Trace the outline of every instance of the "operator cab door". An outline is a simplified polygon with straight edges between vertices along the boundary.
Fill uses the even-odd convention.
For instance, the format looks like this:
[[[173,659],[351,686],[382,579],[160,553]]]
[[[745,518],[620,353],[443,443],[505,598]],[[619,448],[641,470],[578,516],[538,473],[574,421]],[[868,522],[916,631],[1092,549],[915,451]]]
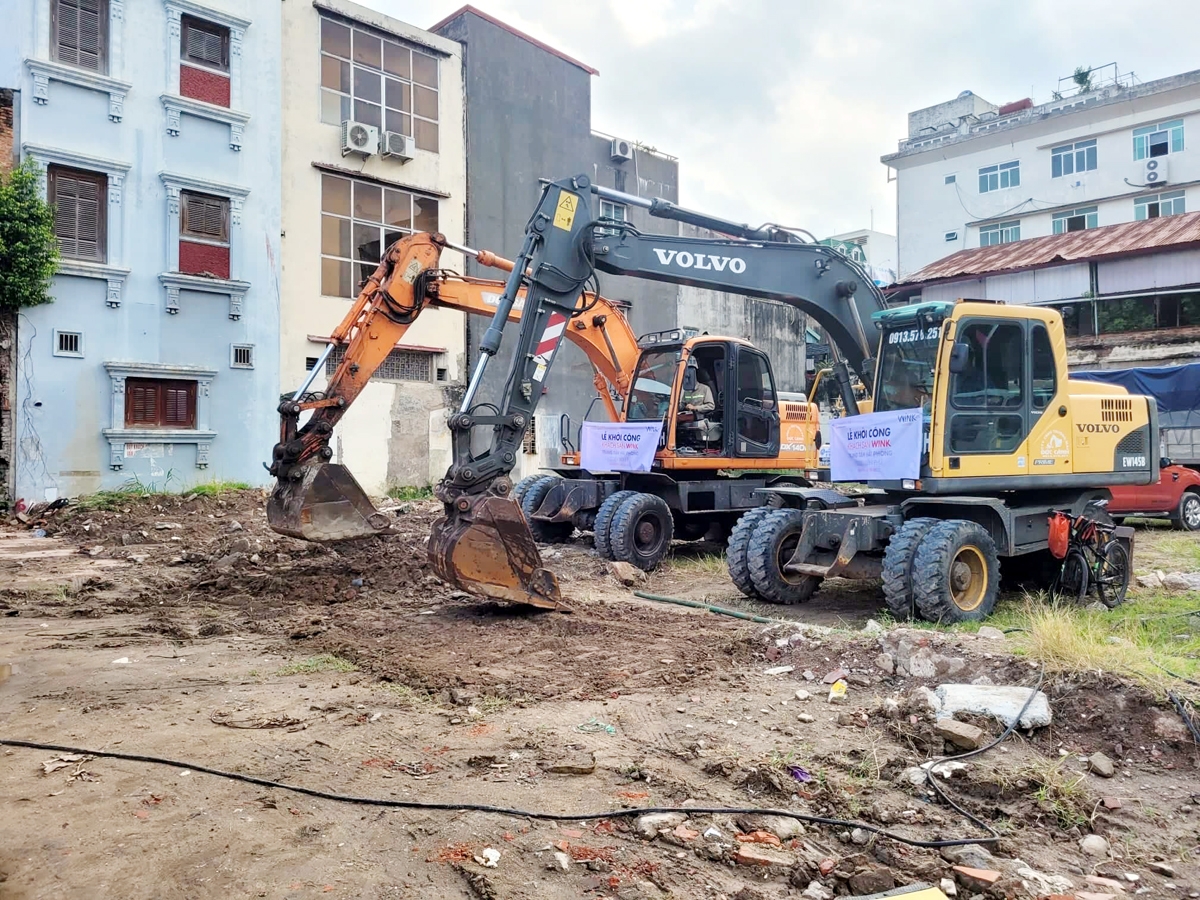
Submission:
[[[733,405],[734,427],[730,430],[733,435],[733,456],[744,458],[772,458],[778,456],[780,441],[780,423],[775,385],[769,361],[765,355],[749,347],[734,345],[734,364],[731,368],[732,389],[725,392],[736,399]]]
[[[946,431],[945,453],[949,457],[961,457],[963,470],[975,469],[965,461],[974,455],[1012,455],[1018,453],[1028,434],[1032,418],[1039,418],[1042,410],[1031,416],[1029,382],[1027,321],[1014,318],[970,318],[960,321],[955,337],[955,343],[966,347],[966,360],[960,371],[952,375],[949,387],[949,419]],[[951,458],[951,468],[958,467]]]

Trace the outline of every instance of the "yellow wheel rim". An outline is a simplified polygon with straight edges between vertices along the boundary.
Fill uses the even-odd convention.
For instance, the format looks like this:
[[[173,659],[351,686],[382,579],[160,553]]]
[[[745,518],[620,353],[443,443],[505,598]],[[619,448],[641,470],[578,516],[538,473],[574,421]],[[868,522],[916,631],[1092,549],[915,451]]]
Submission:
[[[967,612],[975,610],[982,603],[988,588],[988,575],[986,561],[983,554],[977,547],[969,545],[959,549],[951,562],[949,576],[951,598],[959,609]]]

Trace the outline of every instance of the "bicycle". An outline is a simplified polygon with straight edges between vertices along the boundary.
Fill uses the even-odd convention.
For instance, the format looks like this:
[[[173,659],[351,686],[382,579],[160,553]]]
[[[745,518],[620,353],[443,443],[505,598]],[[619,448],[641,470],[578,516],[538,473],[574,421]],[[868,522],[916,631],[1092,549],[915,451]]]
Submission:
[[[1055,552],[1062,560],[1062,565],[1051,587],[1051,593],[1056,596],[1067,596],[1081,603],[1094,590],[1101,602],[1110,609],[1118,606],[1124,601],[1131,576],[1130,556],[1124,540],[1115,536],[1117,529],[1113,524],[1099,521],[1085,512],[1077,516],[1072,516],[1069,510],[1055,510],[1051,517],[1051,548],[1053,552],[1062,546],[1062,532],[1066,533],[1065,550],[1062,554]]]

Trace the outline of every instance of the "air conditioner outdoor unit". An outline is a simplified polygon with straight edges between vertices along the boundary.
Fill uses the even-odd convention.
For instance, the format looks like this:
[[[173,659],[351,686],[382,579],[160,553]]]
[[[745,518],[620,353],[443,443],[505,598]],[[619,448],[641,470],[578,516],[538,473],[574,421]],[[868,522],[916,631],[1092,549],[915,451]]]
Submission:
[[[374,126],[346,119],[342,123],[341,138],[342,152],[343,156],[353,153],[365,156],[375,155],[379,149],[379,130]]]
[[[388,131],[384,133],[382,144],[382,155],[386,158],[394,158],[406,161],[412,159],[414,154],[414,137],[397,132]]]
[[[1169,170],[1167,156],[1151,158],[1144,160],[1142,174],[1144,184],[1148,186],[1168,183],[1169,179],[1168,174]]]
[[[612,140],[611,147],[610,156],[613,161],[627,161],[633,159],[633,146],[629,141],[622,139],[616,138]]]

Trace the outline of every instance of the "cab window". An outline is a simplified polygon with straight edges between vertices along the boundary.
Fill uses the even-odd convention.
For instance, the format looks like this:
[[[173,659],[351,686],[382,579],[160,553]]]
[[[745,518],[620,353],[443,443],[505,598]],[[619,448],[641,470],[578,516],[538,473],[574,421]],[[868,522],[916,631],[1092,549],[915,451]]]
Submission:
[[[968,358],[963,370],[951,378],[950,399],[954,411],[950,421],[949,449],[950,453],[1011,453],[1022,441],[1026,432],[1025,417],[1025,342],[1023,325],[1015,322],[976,321],[966,324],[956,341],[968,346]]]
[[[1037,412],[1043,411],[1053,399],[1057,392],[1057,385],[1055,359],[1046,327],[1040,323],[1033,323],[1031,330],[1031,364],[1032,374],[1031,395],[1032,409]]]

